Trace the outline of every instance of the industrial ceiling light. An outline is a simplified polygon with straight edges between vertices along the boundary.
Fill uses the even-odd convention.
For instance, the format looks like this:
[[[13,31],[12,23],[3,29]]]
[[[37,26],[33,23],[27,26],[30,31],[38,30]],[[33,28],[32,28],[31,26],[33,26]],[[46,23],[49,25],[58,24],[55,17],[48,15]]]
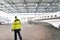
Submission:
[[[35,5],[38,6],[38,4]]]
[[[59,7],[60,5],[60,4],[58,5]]]
[[[50,4],[47,4],[48,7]]]
[[[38,4],[35,5],[38,6]]]
[[[26,6],[26,4],[23,5]]]
[[[5,6],[0,6],[3,7]]]

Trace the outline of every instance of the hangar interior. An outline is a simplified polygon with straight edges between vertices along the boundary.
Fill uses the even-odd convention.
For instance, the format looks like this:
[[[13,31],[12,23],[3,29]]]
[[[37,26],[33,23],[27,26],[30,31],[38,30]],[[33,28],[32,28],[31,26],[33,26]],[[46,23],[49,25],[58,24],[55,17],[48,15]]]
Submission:
[[[6,18],[8,18],[9,21],[10,19],[14,19],[13,16],[16,16],[16,15],[20,16],[20,18],[22,21],[26,21],[31,18],[32,19],[32,18],[35,18],[37,15],[44,14],[44,13],[51,13],[52,14],[52,13],[59,12],[60,11],[60,0],[0,0],[0,11],[2,11],[2,13],[0,13],[0,14],[2,14],[1,16],[3,16],[3,19],[6,16]],[[3,15],[3,14],[6,14],[10,16]],[[4,13],[4,12],[6,12]],[[11,16],[11,17],[10,17]]]
[[[0,40],[13,40],[13,32],[11,32],[11,28],[12,22],[13,22],[15,18],[13,17],[17,16],[19,20],[20,19],[22,23],[22,28],[21,33],[23,40],[60,40],[59,36],[60,38],[60,0],[0,0],[0,34],[1,32],[0,36]],[[17,39],[19,40],[19,38]]]
[[[6,16],[6,18],[10,18],[11,19],[11,17],[12,17],[12,19],[14,19],[13,16],[19,15],[18,16],[20,16],[20,19],[24,21],[26,21],[31,18],[31,19],[36,17],[36,15],[44,14],[44,13],[51,13],[52,14],[52,13],[59,12],[60,11],[60,0],[0,0],[0,11],[5,12],[5,13],[2,13],[2,14],[6,14],[9,15],[9,16]],[[4,15],[1,15],[5,17]],[[12,16],[10,17],[10,16]],[[31,17],[33,17],[31,18]],[[9,19],[8,19],[9,20]],[[25,19],[25,20],[24,20]]]

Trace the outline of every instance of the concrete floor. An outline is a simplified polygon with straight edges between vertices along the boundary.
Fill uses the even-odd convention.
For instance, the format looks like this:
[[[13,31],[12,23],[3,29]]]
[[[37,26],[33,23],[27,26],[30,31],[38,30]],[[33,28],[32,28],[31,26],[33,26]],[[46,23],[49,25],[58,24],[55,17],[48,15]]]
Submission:
[[[54,28],[53,26],[49,25],[42,25],[38,23],[39,24],[23,24],[22,28],[21,33],[23,40],[60,40],[60,29]],[[13,40],[14,38],[13,32],[11,30],[11,25],[0,25],[0,40]],[[17,39],[19,40],[19,38]]]

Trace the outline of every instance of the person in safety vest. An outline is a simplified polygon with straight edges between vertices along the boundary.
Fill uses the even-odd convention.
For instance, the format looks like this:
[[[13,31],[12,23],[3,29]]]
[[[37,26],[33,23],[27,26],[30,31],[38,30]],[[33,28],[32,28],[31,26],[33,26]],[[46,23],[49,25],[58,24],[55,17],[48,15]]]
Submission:
[[[22,25],[20,21],[17,17],[16,15],[15,18],[15,19],[13,23],[12,24],[12,31],[14,31],[14,40],[17,40],[17,33],[20,39],[21,40],[22,40],[21,34],[20,33]]]

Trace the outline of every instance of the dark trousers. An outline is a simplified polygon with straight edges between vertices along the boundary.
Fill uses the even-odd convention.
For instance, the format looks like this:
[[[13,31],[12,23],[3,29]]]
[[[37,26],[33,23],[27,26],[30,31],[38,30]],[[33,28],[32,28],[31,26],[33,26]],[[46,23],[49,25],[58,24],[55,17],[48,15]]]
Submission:
[[[14,40],[17,40],[17,33],[18,35],[20,40],[22,40],[21,34],[20,33],[20,29],[16,30],[14,30]]]

